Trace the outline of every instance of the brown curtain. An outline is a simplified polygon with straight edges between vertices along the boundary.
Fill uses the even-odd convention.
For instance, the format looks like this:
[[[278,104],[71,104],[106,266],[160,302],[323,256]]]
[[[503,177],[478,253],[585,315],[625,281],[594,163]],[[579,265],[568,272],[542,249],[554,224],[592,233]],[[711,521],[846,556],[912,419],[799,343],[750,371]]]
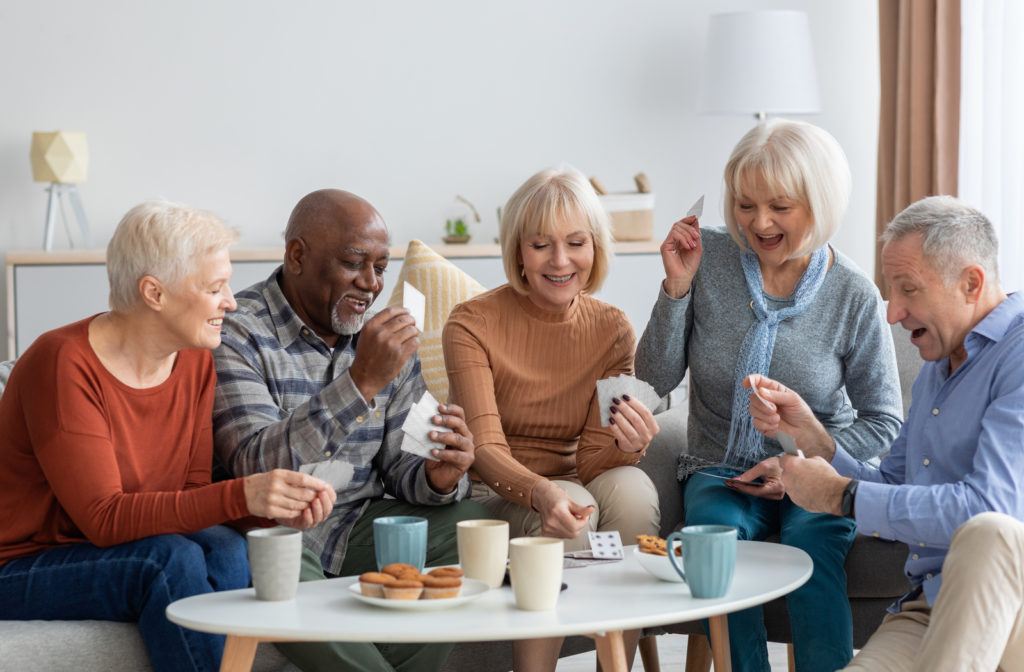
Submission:
[[[880,70],[881,83],[876,212],[876,230],[879,235],[899,211],[922,197],[941,194],[956,195],[958,162],[960,86],[960,0],[879,0]],[[887,292],[881,275],[880,246],[876,245],[875,279],[884,296]]]

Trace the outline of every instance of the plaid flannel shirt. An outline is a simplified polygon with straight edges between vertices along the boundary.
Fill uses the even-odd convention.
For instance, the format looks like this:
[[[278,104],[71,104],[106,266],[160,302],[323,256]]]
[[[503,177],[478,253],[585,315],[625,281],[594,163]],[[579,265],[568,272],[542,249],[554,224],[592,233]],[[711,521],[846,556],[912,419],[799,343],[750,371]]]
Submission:
[[[423,458],[401,451],[402,425],[410,409],[426,389],[417,355],[411,356],[399,374],[367,404],[349,375],[359,336],[341,337],[333,350],[297,317],[280,289],[278,267],[267,280],[236,293],[238,308],[223,319],[222,343],[214,352],[218,380],[213,414],[215,454],[234,477],[280,468],[311,471],[335,485],[338,499],[327,521],[304,533],[304,544],[319,556],[326,572],[340,573],[351,528],[370,500],[388,495],[418,505],[440,505],[460,500],[469,492],[468,476],[463,478],[454,492],[443,496],[432,489],[426,479]]]

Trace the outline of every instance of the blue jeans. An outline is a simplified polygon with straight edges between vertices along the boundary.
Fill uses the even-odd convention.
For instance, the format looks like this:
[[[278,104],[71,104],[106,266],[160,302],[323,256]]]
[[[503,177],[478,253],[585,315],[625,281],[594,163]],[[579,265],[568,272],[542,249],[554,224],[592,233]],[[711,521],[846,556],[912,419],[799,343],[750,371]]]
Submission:
[[[763,540],[776,531],[780,533],[782,543],[804,550],[812,559],[814,568],[810,580],[786,597],[793,639],[795,663],[797,672],[832,672],[845,666],[852,657],[852,617],[846,591],[845,559],[856,534],[856,524],[852,520],[827,514],[814,514],[803,510],[786,497],[778,501],[748,496],[725,486],[723,480],[704,476],[698,471],[682,483],[686,525],[723,524],[735,527],[741,540]],[[763,610],[760,606],[729,614],[728,622],[733,670],[740,672],[770,672]],[[714,469],[708,471],[725,475],[736,475],[728,470]]]
[[[229,527],[217,526],[186,535],[159,535],[102,549],[86,542],[52,548],[34,556],[12,560],[0,566],[0,620],[72,620],[91,619],[137,623],[155,672],[219,670],[225,637],[202,633],[178,626],[167,620],[164,609],[173,601],[198,594],[246,587],[250,583],[245,538]]]

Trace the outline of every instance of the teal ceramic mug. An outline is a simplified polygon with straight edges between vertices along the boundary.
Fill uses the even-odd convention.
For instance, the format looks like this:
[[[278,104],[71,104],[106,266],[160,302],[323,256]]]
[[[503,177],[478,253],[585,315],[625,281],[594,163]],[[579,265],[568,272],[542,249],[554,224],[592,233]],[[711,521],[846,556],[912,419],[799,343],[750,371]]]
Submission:
[[[412,565],[422,572],[425,562],[428,532],[428,522],[426,518],[411,516],[388,516],[375,519],[373,523],[374,549],[378,570],[389,564],[402,563]]]
[[[667,548],[673,549],[675,540],[680,540],[682,551],[682,567],[677,555],[670,551],[668,555],[674,569],[688,585],[693,596],[699,598],[715,598],[724,596],[728,591],[732,580],[735,566],[737,545],[737,530],[731,526],[717,525],[697,525],[684,527],[681,531],[670,534],[666,540]]]

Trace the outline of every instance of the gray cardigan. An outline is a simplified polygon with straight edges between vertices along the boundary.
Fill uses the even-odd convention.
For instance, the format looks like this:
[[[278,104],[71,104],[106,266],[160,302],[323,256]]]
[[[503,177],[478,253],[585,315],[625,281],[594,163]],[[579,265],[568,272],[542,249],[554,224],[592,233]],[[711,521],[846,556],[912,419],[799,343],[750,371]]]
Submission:
[[[847,258],[836,250],[834,263],[807,311],[780,324],[768,375],[799,393],[836,440],[851,455],[862,460],[884,453],[898,434],[903,415],[896,360],[890,327],[886,324],[883,301],[875,285]],[[679,300],[667,296],[659,284],[659,296],[636,352],[636,376],[651,383],[662,397],[676,387],[690,370],[688,440],[688,453],[702,463],[718,463],[724,458],[729,432],[735,368],[741,343],[754,318],[740,260],[740,249],[723,228],[702,229],[703,259],[688,294]],[[770,307],[779,308],[793,301],[765,294]],[[768,455],[781,452],[775,440],[765,440]],[[692,461],[681,461],[680,478],[693,470]]]

